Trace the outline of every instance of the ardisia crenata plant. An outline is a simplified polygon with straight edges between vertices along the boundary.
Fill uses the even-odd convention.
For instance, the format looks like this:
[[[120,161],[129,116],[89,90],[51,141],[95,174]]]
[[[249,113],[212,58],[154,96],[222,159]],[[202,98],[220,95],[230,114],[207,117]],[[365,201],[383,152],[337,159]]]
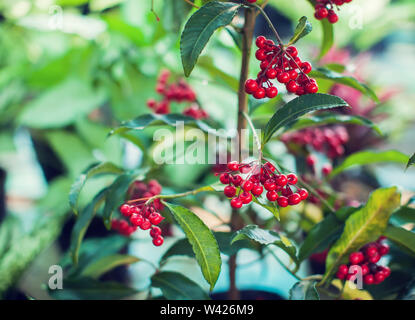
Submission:
[[[263,9],[269,1],[199,1],[200,6],[185,0],[193,6],[190,18],[185,22],[180,39],[180,53],[185,77],[190,78],[202,52],[217,29],[222,28],[229,30],[241,55],[240,74],[237,84],[237,113],[227,112],[227,118],[235,119],[237,143],[224,150],[226,161],[215,165],[215,173],[209,172],[211,184],[176,187],[163,177],[161,164],[149,161],[142,167],[125,169],[108,162],[100,163],[88,168],[73,184],[69,197],[71,206],[77,217],[72,232],[70,251],[76,276],[66,279],[69,285],[82,280],[82,275],[101,275],[116,266],[127,265],[137,261],[129,255],[117,253],[136,234],[145,242],[149,238],[140,234],[150,234],[154,252],[166,247],[166,239],[183,232],[185,239],[173,240],[157,264],[138,252],[138,258],[155,268],[142,297],[150,299],[162,296],[168,299],[208,299],[206,283],[196,283],[186,274],[168,271],[164,268],[177,254],[195,258],[210,291],[214,289],[222,270],[222,264],[227,263],[229,284],[228,299],[239,299],[237,258],[240,249],[253,250],[275,258],[286,273],[278,276],[294,278],[296,282],[289,293],[290,299],[369,299],[386,296],[375,287],[392,288],[387,294],[395,297],[405,295],[413,286],[414,277],[400,268],[395,259],[400,255],[414,263],[415,235],[408,223],[415,221],[410,215],[412,199],[403,205],[398,187],[374,188],[365,203],[358,202],[340,189],[337,177],[351,167],[383,161],[411,163],[408,157],[396,151],[363,151],[348,156],[346,148],[350,138],[347,125],[362,126],[380,135],[380,129],[369,119],[350,113],[331,112],[334,108],[340,110],[351,108],[342,98],[328,93],[331,87],[319,86],[320,78],[352,88],[377,103],[376,94],[365,84],[350,76],[322,67],[315,67],[300,57],[307,56],[295,44],[312,31],[312,23],[325,18],[332,24],[339,20],[335,10],[352,1],[308,1],[315,9],[315,18],[301,17],[289,41],[284,42],[278,32],[278,20],[274,24]],[[205,135],[212,134],[215,128],[214,114],[202,107],[197,91],[181,75],[165,70],[160,72],[155,88],[161,99],[151,98],[145,102],[152,112],[122,123],[110,133],[135,141],[132,134],[156,126],[175,128],[181,120],[188,129],[200,129]],[[83,239],[94,216],[101,216],[109,235],[114,232],[122,235],[121,246],[114,244],[114,253],[104,262],[94,264],[86,273],[78,272],[82,265]],[[198,213],[205,207],[207,193],[229,200],[231,213],[228,218],[220,217],[228,232],[212,231]],[[78,199],[86,181],[100,175],[115,175],[114,181],[106,186],[82,209],[78,209]],[[273,39],[260,35],[254,37],[255,22],[258,16],[263,17],[273,35]],[[274,147],[278,141],[295,158],[295,167],[288,168],[281,160],[283,154],[276,154]],[[264,105],[273,107],[273,114],[265,123],[255,120],[254,111]],[[322,271],[315,273],[306,267],[312,257],[322,252],[323,256]],[[324,56],[332,45],[326,33],[320,56]],[[259,70],[249,70],[251,56],[260,61]],[[254,142],[250,144],[242,133],[248,129],[253,133]],[[354,288],[349,284],[360,277],[364,287]],[[247,149],[256,151],[255,157],[243,158]],[[134,288],[127,287],[125,297],[138,292]],[[180,109],[182,113],[171,113],[171,103]],[[289,215],[298,217],[295,223],[288,223]],[[285,254],[289,260],[280,259]],[[317,209],[318,217],[312,216]],[[218,150],[209,150],[214,155]]]

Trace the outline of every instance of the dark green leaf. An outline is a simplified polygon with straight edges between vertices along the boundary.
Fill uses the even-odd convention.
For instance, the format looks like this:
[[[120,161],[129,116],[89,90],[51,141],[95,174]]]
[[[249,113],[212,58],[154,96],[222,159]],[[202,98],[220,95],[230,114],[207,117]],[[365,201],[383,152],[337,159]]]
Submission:
[[[383,234],[385,236],[391,241],[398,245],[399,247],[412,254],[413,255],[415,255],[415,233],[407,230],[403,228],[394,226],[392,225],[388,225],[388,226]]]
[[[398,151],[392,150],[387,151],[381,151],[377,152],[373,151],[363,151],[355,153],[349,156],[338,166],[333,170],[329,176],[331,178],[345,170],[355,166],[359,166],[371,164],[376,163],[389,162],[393,162],[406,164],[409,158],[404,154]]]
[[[326,272],[323,278],[322,283],[328,280],[332,275],[339,264],[346,261],[347,257],[350,253],[359,249],[367,243],[377,240],[383,233],[387,226],[389,219],[393,212],[400,204],[400,194],[395,186],[391,188],[384,188],[378,189],[372,192],[366,205],[352,214],[346,221],[343,233],[331,248],[326,259]]]
[[[294,33],[293,37],[290,39],[289,44],[290,45],[294,44],[295,43],[300,39],[307,35],[308,34],[312,31],[312,26],[310,22],[308,21],[307,17],[304,16],[300,18],[295,30]]]
[[[262,144],[266,144],[277,130],[293,122],[303,115],[313,111],[326,109],[345,106],[348,106],[344,100],[338,97],[326,94],[315,93],[317,94],[310,94],[298,97],[292,100],[282,107],[274,114],[265,127]]]
[[[152,286],[161,289],[164,297],[169,300],[206,300],[210,298],[206,293],[198,284],[186,277],[180,273],[167,271],[163,271],[155,274],[151,279]]]
[[[242,240],[249,239],[259,243],[263,245],[268,245],[272,244],[277,246],[285,251],[297,265],[298,261],[296,254],[296,248],[294,244],[286,237],[274,231],[262,229],[256,225],[247,225],[242,229],[236,232],[236,233],[232,240],[232,244],[237,241]]]
[[[221,267],[221,260],[219,248],[216,240],[212,233],[199,217],[186,208],[169,203],[163,202],[168,208],[185,233],[192,247],[203,274],[206,280],[210,285],[211,290],[213,289],[220,273]]]
[[[73,184],[70,191],[69,196],[69,203],[71,207],[75,214],[78,214],[78,210],[77,206],[79,195],[83,187],[88,179],[95,176],[103,174],[119,174],[123,173],[123,169],[120,168],[114,164],[109,162],[95,164],[91,166],[81,174]]]
[[[403,206],[394,212],[392,216],[390,221],[395,224],[399,225],[403,225],[409,223],[415,223],[415,208],[410,207],[406,206]]]
[[[365,84],[360,82],[353,77],[349,76],[345,76],[341,74],[331,70],[321,67],[312,70],[309,75],[314,78],[319,78],[324,79],[331,80],[337,83],[343,84],[353,88],[361,92],[377,102],[379,102],[379,100],[375,93]]]
[[[214,32],[216,30],[221,27],[228,25],[233,19],[241,5],[235,3],[212,1],[203,6],[192,15],[187,22],[182,33],[180,43],[181,58],[185,75],[189,76],[195,65],[200,54]]]
[[[320,50],[319,59],[321,59],[330,50],[334,43],[334,30],[333,25],[326,19],[322,19],[321,22],[323,34]]]
[[[300,281],[294,284],[294,286],[290,289],[289,294],[289,300],[320,300],[319,295],[316,288],[316,282],[317,281],[314,280],[310,281]]]

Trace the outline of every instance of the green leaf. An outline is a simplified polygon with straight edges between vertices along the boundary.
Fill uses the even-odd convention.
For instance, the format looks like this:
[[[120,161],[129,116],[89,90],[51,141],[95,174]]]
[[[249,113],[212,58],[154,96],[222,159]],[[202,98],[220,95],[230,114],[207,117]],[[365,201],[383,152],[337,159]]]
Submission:
[[[355,153],[349,156],[338,166],[330,173],[329,178],[331,178],[345,170],[355,166],[359,166],[371,164],[375,163],[388,162],[394,162],[399,163],[406,164],[409,158],[404,154],[398,151],[392,150],[388,151],[382,151],[378,152],[372,151],[363,151]]]
[[[359,249],[367,243],[377,240],[383,233],[387,227],[388,221],[393,212],[400,204],[400,194],[395,186],[390,188],[381,188],[372,192],[366,205],[352,214],[346,221],[344,230],[341,236],[331,248],[328,254],[326,262],[326,272],[322,280],[322,283],[326,282],[332,275],[339,264],[346,261],[349,254]]]
[[[319,58],[320,59],[330,50],[334,43],[334,30],[333,26],[327,19],[323,19],[322,21],[321,19],[321,23],[323,34],[321,45],[320,49]]]
[[[103,212],[104,223],[109,230],[111,226],[111,219],[113,211],[119,206],[121,205],[125,198],[128,188],[133,181],[138,180],[142,180],[147,172],[147,169],[142,169],[133,172],[121,175],[117,178],[109,188],[108,192],[108,196],[106,198],[105,204]]]
[[[212,233],[199,217],[186,208],[169,203],[163,202],[170,211],[175,219],[179,224],[186,235],[192,247],[196,257],[196,259],[201,268],[203,275],[208,283],[210,284],[210,289],[213,289],[220,273],[221,267],[221,260],[219,248],[216,240]]]
[[[411,166],[415,164],[415,152],[409,159],[408,164],[407,162],[406,169],[407,169]]]
[[[275,204],[275,203],[270,204],[272,205],[267,205],[259,201],[257,197],[253,197],[253,200],[254,202],[262,207],[267,210],[274,215],[275,218],[279,221],[280,221],[280,216],[278,208]]]
[[[74,227],[72,229],[70,244],[70,251],[74,264],[78,264],[78,256],[80,247],[84,236],[91,222],[94,217],[99,206],[106,196],[109,188],[105,188],[98,193],[94,198],[81,212],[78,216],[75,223]]]
[[[77,206],[79,195],[83,187],[88,179],[97,175],[106,174],[119,174],[123,173],[123,169],[120,168],[114,164],[109,162],[94,164],[84,171],[76,180],[71,187],[69,195],[69,203],[71,207],[75,214],[78,214],[78,210]]]
[[[317,281],[314,280],[310,281],[300,281],[294,284],[294,286],[290,289],[289,294],[289,300],[320,300],[318,292],[316,288],[316,282]]]
[[[241,5],[241,4],[212,1],[203,6],[192,15],[187,22],[182,33],[180,43],[181,58],[185,75],[189,76],[195,65],[200,54],[214,32],[219,28],[230,24]]]
[[[290,40],[288,45],[291,45],[295,43],[300,39],[307,35],[308,34],[312,31],[312,26],[310,22],[308,21],[307,17],[304,16],[299,19],[299,23],[297,25],[293,36]]]
[[[49,293],[54,299],[63,300],[112,300],[121,299],[136,294],[138,291],[116,282],[102,282],[94,279],[86,278],[78,278],[76,279],[65,279],[63,282],[63,289],[51,290],[49,288]]]
[[[97,279],[102,275],[116,267],[124,265],[132,264],[141,260],[135,256],[119,254],[115,254],[113,255],[105,256],[98,260],[94,261],[90,264],[82,271],[81,276],[86,277]]]
[[[298,261],[296,253],[297,252],[296,248],[292,242],[286,237],[274,231],[262,229],[256,225],[247,225],[242,229],[237,231],[231,242],[232,244],[237,241],[246,239],[250,239],[263,245],[268,245],[272,244],[277,246],[286,252],[297,265]]]
[[[192,8],[189,4],[184,1],[167,1],[163,3],[163,8],[161,21],[162,21],[164,29],[171,32],[175,33],[179,33],[183,21],[186,17]]]
[[[289,130],[298,130],[309,127],[314,126],[320,126],[330,124],[338,124],[336,123],[351,124],[365,126],[370,128],[380,135],[383,135],[379,127],[368,119],[360,116],[354,115],[329,114],[322,114],[314,116],[300,119],[291,126]]]
[[[409,223],[415,223],[415,208],[410,207],[406,206],[403,206],[394,212],[390,220],[393,224],[402,225]]]
[[[309,73],[310,77],[330,80],[334,81],[334,82],[349,86],[361,92],[375,101],[379,103],[379,100],[375,93],[365,84],[360,82],[356,78],[349,76],[345,76],[341,74],[331,70],[321,67],[314,69]]]
[[[18,119],[19,124],[35,128],[56,128],[65,126],[72,123],[79,117],[87,114],[102,104],[105,100],[106,94],[104,90],[94,91],[87,83],[83,83],[80,79],[73,79],[71,78],[50,89],[32,101],[28,103],[20,115]]]
[[[210,133],[215,134],[215,130],[202,121],[180,114],[175,114],[173,113],[164,115],[162,114],[145,114],[138,117],[133,120],[130,120],[122,123],[119,127],[112,130],[109,134],[110,135],[121,133],[124,133],[131,130],[142,130],[148,127],[153,126],[161,126],[166,125],[175,127],[180,124],[188,125],[192,125],[197,127],[203,131]]]
[[[279,109],[277,111],[268,122],[265,128],[262,141],[263,145],[268,142],[277,130],[293,122],[303,115],[313,111],[327,109],[337,107],[348,106],[344,100],[336,96],[325,94],[317,93],[315,94],[311,94],[305,95],[295,98]]]
[[[407,230],[403,228],[391,225],[388,225],[388,226],[383,234],[385,236],[391,241],[393,242],[400,247],[407,251],[413,255],[415,255],[415,233]]]
[[[152,276],[151,281],[151,286],[161,289],[164,297],[169,300],[206,300],[210,298],[206,293],[198,284],[186,277],[180,273],[168,271],[163,271],[156,274]]]
[[[302,261],[307,258],[314,253],[323,251],[340,235],[343,229],[344,225],[341,221],[338,220],[334,214],[330,214],[320,222],[312,227],[308,233],[304,241],[300,247],[298,257],[299,261]]]

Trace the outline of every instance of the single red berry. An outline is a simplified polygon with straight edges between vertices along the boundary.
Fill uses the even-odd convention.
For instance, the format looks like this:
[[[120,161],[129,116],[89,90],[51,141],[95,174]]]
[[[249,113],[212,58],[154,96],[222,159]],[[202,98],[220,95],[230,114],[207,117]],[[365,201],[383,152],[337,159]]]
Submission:
[[[155,106],[157,105],[157,102],[153,99],[148,99],[146,103],[148,107],[152,109],[156,107]]]
[[[359,264],[364,261],[364,257],[363,253],[359,252],[354,252],[350,254],[349,259],[350,263],[356,265],[354,264]]]
[[[246,1],[250,3],[254,3],[258,0],[248,0]]]
[[[230,182],[230,178],[229,174],[226,173],[222,173],[220,176],[220,182],[223,184],[229,184]]]
[[[346,274],[339,272],[337,272],[336,275],[337,278],[341,280],[344,280],[346,278]]]
[[[312,71],[312,67],[310,63],[308,62],[303,62],[300,66],[302,71],[307,74],[311,72]]]
[[[374,283],[374,276],[372,274],[368,274],[364,276],[363,279],[364,284],[370,285]]]
[[[277,186],[274,179],[269,179],[264,182],[266,183],[263,183],[264,188],[268,191],[276,190]]]
[[[146,230],[150,229],[150,228],[152,224],[147,218],[144,218],[142,223],[141,223],[140,227],[142,230]]]
[[[233,175],[235,176],[230,176],[230,180],[234,185],[235,186],[237,187],[241,185],[243,181],[242,177],[238,175]]]
[[[282,207],[287,207],[288,205],[288,198],[284,196],[279,196],[277,200],[279,206]]]
[[[247,79],[245,83],[245,89],[246,93],[251,94],[252,94],[257,91],[259,87],[257,81],[252,79]]]
[[[328,19],[329,22],[333,24],[337,22],[338,20],[338,16],[333,10],[329,10],[327,19]]]
[[[363,264],[361,267],[362,271],[362,275],[364,276],[369,273],[369,266],[368,268],[367,264]]]
[[[276,87],[272,86],[266,89],[266,96],[269,98],[273,98],[277,96],[278,94],[278,89]]]
[[[285,187],[287,188],[283,188],[281,191],[281,194],[286,197],[291,196],[289,195],[293,194],[292,190],[289,187]]]
[[[264,88],[258,88],[253,94],[254,98],[258,99],[262,99],[266,96],[266,92]]]
[[[292,173],[291,173],[287,175],[288,184],[295,185],[298,181],[298,179],[296,175]]]
[[[381,256],[378,254],[373,255],[375,256],[368,257],[368,261],[372,263],[376,263],[380,260]]]
[[[379,249],[379,254],[382,256],[388,254],[389,250],[389,246],[385,244],[384,244],[380,246]]]
[[[381,271],[385,277],[385,278],[390,277],[388,276],[392,273],[391,272],[390,268],[389,268],[385,266],[383,266],[382,268],[381,266]]]
[[[140,226],[142,223],[144,219],[143,218],[140,214],[135,214],[135,213],[130,216],[130,221],[132,225],[136,226]]]
[[[292,68],[289,72],[288,70],[288,73],[290,77],[291,80],[296,80],[298,76],[298,75],[297,71],[293,69]]]
[[[131,214],[131,206],[127,204],[123,204],[122,206],[121,204],[120,210],[119,208],[120,213],[126,217],[129,217]]]
[[[161,214],[157,213],[153,216],[149,216],[150,221],[153,225],[157,225],[161,223],[161,221],[163,221],[165,219]]]
[[[232,171],[238,171],[239,169],[239,163],[236,161],[232,161],[227,164],[227,168]]]
[[[301,199],[302,200],[306,200],[308,198],[309,194],[307,190],[303,188],[302,187],[299,191],[298,189],[298,194],[300,195]]]
[[[225,196],[229,197],[230,198],[234,196],[235,196],[236,192],[236,188],[233,186],[229,185],[224,188],[224,192]]]
[[[261,185],[257,184],[256,186],[255,184],[251,191],[254,196],[260,196],[263,192],[263,187]]]
[[[245,191],[243,192],[239,195],[239,197],[243,204],[248,204],[252,201],[252,197],[251,193]]]
[[[263,49],[258,49],[255,54],[255,58],[256,56],[257,60],[260,60],[261,61],[266,59],[267,57],[266,51]]]
[[[258,36],[256,39],[256,46],[259,48],[263,48],[266,40],[267,39],[263,36]]]
[[[348,274],[349,269],[347,265],[343,264],[339,266],[338,271],[338,272],[346,275],[347,274]]]
[[[332,168],[331,164],[327,163],[328,164],[323,165],[322,170],[323,175],[327,176],[328,175],[331,173],[332,169]]]
[[[318,86],[315,84],[310,82],[310,83],[307,84],[305,88],[306,92],[310,94],[313,94],[318,92]]]
[[[306,157],[306,162],[308,166],[313,167],[315,165],[316,161],[316,157],[314,155],[310,154]]]
[[[385,279],[385,277],[383,273],[381,272],[377,272],[374,276],[374,281],[377,285],[378,284],[384,281]]]
[[[243,190],[248,192],[252,190],[254,186],[254,185],[251,181],[247,180],[243,182],[242,187]]]
[[[161,246],[163,244],[164,240],[164,238],[163,237],[159,235],[159,236],[153,238],[152,243],[156,246]]]
[[[158,226],[153,226],[152,228],[151,226],[150,235],[153,239],[154,238],[161,235],[162,231],[161,228],[157,227]]]
[[[286,52],[294,58],[298,55],[298,51],[296,47],[292,46],[288,46],[290,47],[287,47]]]
[[[272,202],[276,201],[278,198],[278,193],[274,190],[270,190],[272,191],[268,191],[266,195],[268,200]]]
[[[286,72],[281,72],[277,74],[277,78],[278,82],[282,83],[286,83],[290,81],[290,75]]]
[[[266,77],[269,79],[275,79],[277,75],[277,73],[275,69],[271,68],[266,72]]]
[[[286,87],[288,92],[292,93],[296,93],[297,89],[298,89],[298,85],[294,80],[290,80],[287,84]]]
[[[371,257],[376,255],[378,254],[378,250],[376,246],[374,245],[370,245],[366,248],[365,252],[367,256],[367,257]]]
[[[328,15],[328,11],[325,7],[317,9],[315,13],[315,17],[319,20],[326,18]]]
[[[288,181],[287,177],[285,175],[281,174],[276,177],[275,181],[277,185],[282,187],[286,185],[287,185]]]
[[[242,207],[243,203],[240,198],[236,197],[237,198],[233,198],[230,203],[232,207],[233,208],[238,209]]]
[[[288,197],[288,204],[291,205],[296,205],[300,203],[301,201],[301,197],[298,193],[294,193]]]
[[[265,167],[268,171],[273,172],[276,170],[275,166],[271,163],[270,162],[266,162],[263,167]]]

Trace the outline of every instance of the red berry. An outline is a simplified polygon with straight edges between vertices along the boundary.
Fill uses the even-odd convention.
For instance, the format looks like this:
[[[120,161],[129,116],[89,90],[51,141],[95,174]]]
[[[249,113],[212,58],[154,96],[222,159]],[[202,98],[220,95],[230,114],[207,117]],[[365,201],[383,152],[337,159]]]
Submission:
[[[259,88],[258,90],[253,93],[254,98],[258,99],[262,99],[266,96],[266,92],[264,88]]]
[[[366,249],[365,252],[368,257],[371,257],[377,255],[378,253],[377,247],[373,245],[369,245]]]
[[[153,226],[150,231],[150,235],[153,239],[154,238],[161,235],[162,231],[159,227],[155,226]]]
[[[254,186],[254,185],[251,181],[247,180],[243,182],[242,187],[243,190],[248,192],[252,190]]]
[[[286,87],[288,92],[292,93],[296,93],[297,89],[298,89],[298,85],[294,80],[290,80],[287,84]]]
[[[297,51],[296,47],[292,46],[288,46],[290,47],[287,47],[286,52],[294,58],[298,55],[298,49]]]
[[[374,276],[374,281],[377,285],[378,284],[384,281],[385,279],[385,277],[383,273],[381,272],[377,272]]]
[[[281,72],[277,74],[277,78],[278,82],[282,83],[286,83],[290,81],[290,75],[286,72]]]
[[[266,73],[266,77],[269,79],[275,79],[277,75],[277,73],[275,69],[270,68]]]
[[[382,268],[381,271],[385,277],[385,278],[390,277],[388,276],[392,273],[391,272],[390,268],[386,267],[380,267]]]
[[[236,192],[236,188],[233,186],[229,185],[224,188],[224,192],[225,196],[229,197],[230,198],[234,196],[235,196]]]
[[[229,174],[226,173],[222,173],[220,176],[220,182],[223,184],[229,184],[230,182],[230,178]]]
[[[379,254],[382,256],[388,254],[389,250],[389,246],[385,244],[384,244],[380,246],[379,249]]]
[[[269,191],[275,190],[277,187],[277,186],[274,179],[268,179],[268,181],[267,179],[263,185],[266,190]]]
[[[327,19],[328,19],[329,22],[333,24],[337,22],[338,20],[338,16],[333,10],[329,10]]]
[[[266,195],[268,200],[272,202],[276,201],[278,198],[278,193],[274,190],[270,190],[272,191],[268,191]]]
[[[318,92],[318,86],[315,84],[310,82],[310,83],[307,84],[305,88],[306,92],[310,94],[313,94]]]
[[[232,207],[233,208],[238,209],[242,207],[243,203],[238,197],[234,198],[233,198],[230,203]]]
[[[164,240],[164,238],[163,237],[159,235],[159,236],[154,237],[152,241],[152,243],[156,246],[161,246],[163,244]]]
[[[243,204],[248,204],[252,201],[252,197],[251,193],[245,191],[243,192],[239,195],[239,197]]]
[[[282,195],[287,197],[291,195],[292,194],[293,194],[292,190],[288,187],[284,188],[281,190]]]
[[[266,51],[263,49],[258,49],[255,54],[256,58],[261,61],[266,59],[267,57]]]
[[[277,200],[279,206],[282,207],[287,207],[288,205],[288,198],[284,196],[279,196]]]
[[[273,98],[277,96],[278,94],[278,89],[276,87],[272,86],[266,89],[266,96],[269,98]]]
[[[361,267],[362,271],[362,275],[364,276],[369,273],[369,266],[368,268],[367,264],[363,264]]]
[[[263,192],[263,187],[259,185],[254,185],[254,186],[251,191],[254,196],[260,196]]]
[[[147,218],[144,218],[142,223],[141,223],[140,227],[142,230],[146,230],[150,229],[150,228],[152,224]]]
[[[298,181],[298,179],[296,175],[292,173],[291,173],[287,175],[288,184],[295,185]]]
[[[378,254],[373,255],[375,256],[368,257],[368,261],[372,263],[376,263],[380,260],[381,256]]]
[[[238,171],[239,169],[239,163],[236,161],[232,161],[227,164],[227,168],[232,171]]]
[[[282,187],[286,185],[288,182],[288,180],[286,176],[282,174],[276,177],[275,181],[277,185]]]
[[[332,169],[332,168],[331,164],[327,163],[328,164],[323,165],[322,170],[323,175],[327,176],[328,175],[331,173]]]
[[[303,62],[300,67],[301,67],[301,70],[305,73],[307,74],[311,72],[312,71],[312,67],[310,63],[308,62]]]
[[[230,180],[234,185],[235,186],[237,187],[241,185],[243,181],[243,179],[238,175],[233,175],[235,176],[230,176]]]
[[[298,76],[298,75],[297,71],[293,69],[292,68],[289,72],[288,70],[288,73],[290,77],[291,80],[296,80]]]
[[[309,194],[307,190],[303,188],[299,190],[298,191],[299,196],[300,194],[301,200],[306,200],[308,198]]]
[[[350,263],[355,265],[360,264],[364,259],[364,257],[363,253],[359,252],[354,252],[350,254],[349,259]]]
[[[133,224],[135,226],[140,226],[142,223],[144,219],[143,218],[140,214],[135,214],[135,213],[131,215],[130,220],[131,224]]]
[[[325,8],[320,8],[318,9],[317,9],[315,13],[315,17],[319,20],[326,18],[328,15],[328,10]]]
[[[263,36],[258,36],[256,39],[256,46],[259,48],[263,48],[266,40],[267,39]]]
[[[371,274],[367,274],[369,275],[365,275],[363,278],[364,285],[365,284],[370,285],[374,283],[374,276]]]
[[[313,167],[315,165],[316,161],[316,157],[314,155],[310,154],[306,157],[306,162],[308,166]]]
[[[246,93],[251,94],[257,91],[259,87],[257,81],[252,79],[247,79],[245,83],[245,89]]]
[[[123,206],[122,204],[119,210],[121,214],[127,217],[129,217],[131,214],[131,206],[127,204],[123,204]]]
[[[296,205],[300,203],[301,201],[301,197],[298,193],[294,193],[288,197],[288,204],[291,205]]]
[[[348,269],[347,265],[343,264],[339,266],[338,271],[340,273],[344,274],[344,275],[348,274],[349,267]]]

